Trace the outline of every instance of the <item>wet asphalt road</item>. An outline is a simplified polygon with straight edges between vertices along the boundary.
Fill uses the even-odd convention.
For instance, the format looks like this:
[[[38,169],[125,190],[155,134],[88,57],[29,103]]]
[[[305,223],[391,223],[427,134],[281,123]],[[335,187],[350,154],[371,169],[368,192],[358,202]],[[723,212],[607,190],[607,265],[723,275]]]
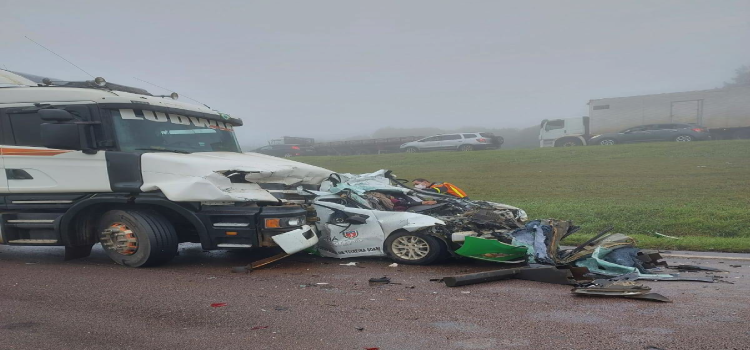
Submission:
[[[670,263],[690,263],[727,269],[726,283],[646,282],[655,291],[674,300],[670,304],[635,300],[577,297],[570,294],[571,287],[515,280],[452,288],[428,279],[497,268],[494,264],[455,262],[434,266],[410,266],[388,267],[391,261],[377,259],[333,260],[298,254],[247,274],[230,273],[231,267],[244,265],[259,258],[247,253],[205,253],[197,246],[184,246],[179,257],[166,266],[146,269],[125,268],[112,263],[98,247],[89,258],[63,263],[63,248],[26,248],[1,246],[0,251],[0,349],[432,349],[694,349],[750,349],[750,261],[667,259]],[[368,286],[368,278],[387,276],[399,285]],[[352,261],[359,261],[362,268],[338,265]],[[221,307],[212,307],[211,303],[227,303]]]

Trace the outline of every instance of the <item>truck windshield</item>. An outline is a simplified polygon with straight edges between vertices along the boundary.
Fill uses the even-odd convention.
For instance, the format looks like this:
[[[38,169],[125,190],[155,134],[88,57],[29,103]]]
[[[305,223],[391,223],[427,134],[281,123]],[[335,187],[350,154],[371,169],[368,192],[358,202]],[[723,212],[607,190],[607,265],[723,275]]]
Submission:
[[[241,152],[231,125],[220,121],[197,117],[190,117],[177,114],[135,109],[110,109],[110,113],[119,145],[121,151],[137,151],[141,150],[166,151],[181,153],[206,152]]]

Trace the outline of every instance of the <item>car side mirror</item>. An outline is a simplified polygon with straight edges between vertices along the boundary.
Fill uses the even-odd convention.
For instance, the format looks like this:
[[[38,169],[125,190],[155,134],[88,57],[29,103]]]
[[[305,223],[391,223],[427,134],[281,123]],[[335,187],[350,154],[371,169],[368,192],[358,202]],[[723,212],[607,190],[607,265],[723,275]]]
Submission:
[[[355,214],[347,213],[347,217],[345,221],[351,224],[365,224],[367,219],[369,218],[369,216],[361,214]]]
[[[68,123],[43,123],[41,126],[41,138],[44,147],[57,149],[76,150],[83,150],[82,144],[83,145],[80,128],[78,124]]]
[[[42,109],[38,111],[38,113],[42,120],[46,121],[59,122],[66,122],[71,121],[76,119],[74,115],[67,111],[62,109]]]

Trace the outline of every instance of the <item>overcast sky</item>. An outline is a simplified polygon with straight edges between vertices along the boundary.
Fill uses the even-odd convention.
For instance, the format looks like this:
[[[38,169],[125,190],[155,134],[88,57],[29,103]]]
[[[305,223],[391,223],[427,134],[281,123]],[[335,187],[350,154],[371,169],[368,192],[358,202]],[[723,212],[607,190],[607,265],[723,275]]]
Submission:
[[[363,1],[217,1],[68,1],[0,0],[0,65],[8,69],[69,80],[85,80],[91,78],[23,37],[29,36],[93,74],[113,82],[145,88],[156,94],[166,93],[133,77],[172,89],[246,122],[237,132],[242,144],[258,144],[283,135],[309,136],[329,139],[369,134],[381,127],[528,127],[543,119],[586,115],[589,99],[715,88],[731,78],[736,68],[750,62],[750,1],[602,1],[439,1],[435,0]]]

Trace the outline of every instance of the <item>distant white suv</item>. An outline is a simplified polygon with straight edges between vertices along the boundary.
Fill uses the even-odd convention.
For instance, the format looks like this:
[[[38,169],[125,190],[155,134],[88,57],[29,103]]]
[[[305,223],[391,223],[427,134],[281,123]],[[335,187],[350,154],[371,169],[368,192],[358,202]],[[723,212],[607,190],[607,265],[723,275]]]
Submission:
[[[476,132],[472,133],[461,133],[436,135],[403,144],[399,148],[405,152],[410,153],[425,151],[444,150],[450,150],[467,151],[489,149],[499,149],[504,141],[502,137],[496,136],[492,133],[486,132]]]

